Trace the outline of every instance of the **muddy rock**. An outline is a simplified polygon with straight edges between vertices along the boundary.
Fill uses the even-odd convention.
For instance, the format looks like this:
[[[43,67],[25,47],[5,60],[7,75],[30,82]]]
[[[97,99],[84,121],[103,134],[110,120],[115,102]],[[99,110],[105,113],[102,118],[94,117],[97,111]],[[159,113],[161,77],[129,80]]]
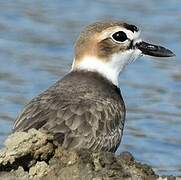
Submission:
[[[60,147],[57,147],[53,141],[53,137],[52,136],[36,130],[32,129],[27,132],[17,132],[9,136],[5,142],[5,147],[0,150],[0,180],[28,180],[32,179],[53,180],[119,180],[123,179],[128,180],[135,180],[174,179],[179,179],[181,178],[172,176],[168,177],[161,177],[157,176],[151,167],[140,163],[135,161],[134,157],[128,152],[124,152],[119,155],[115,155],[111,153],[107,152],[99,152],[95,153],[87,150],[82,150],[78,152],[66,150]]]

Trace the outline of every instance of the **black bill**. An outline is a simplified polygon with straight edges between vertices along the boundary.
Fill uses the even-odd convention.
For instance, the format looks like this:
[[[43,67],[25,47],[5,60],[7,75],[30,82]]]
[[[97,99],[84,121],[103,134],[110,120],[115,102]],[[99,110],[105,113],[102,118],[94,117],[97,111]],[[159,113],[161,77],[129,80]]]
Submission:
[[[140,50],[141,50],[143,54],[157,57],[171,57],[176,55],[172,52],[172,51],[161,46],[150,44],[143,41],[142,41],[138,43],[136,43],[136,47]]]

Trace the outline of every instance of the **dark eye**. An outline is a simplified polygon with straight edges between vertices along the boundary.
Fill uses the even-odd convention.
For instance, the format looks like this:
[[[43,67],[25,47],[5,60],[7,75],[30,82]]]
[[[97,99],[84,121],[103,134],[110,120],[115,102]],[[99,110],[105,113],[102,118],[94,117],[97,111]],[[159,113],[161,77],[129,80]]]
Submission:
[[[126,33],[123,32],[123,31],[119,31],[115,33],[112,35],[112,37],[115,41],[122,42],[126,41],[128,39]]]

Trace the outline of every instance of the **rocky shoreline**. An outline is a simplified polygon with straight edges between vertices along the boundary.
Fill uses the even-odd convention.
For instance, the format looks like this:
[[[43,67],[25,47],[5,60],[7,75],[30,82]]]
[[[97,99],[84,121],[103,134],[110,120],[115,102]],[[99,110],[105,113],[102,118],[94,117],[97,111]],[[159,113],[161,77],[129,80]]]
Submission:
[[[119,155],[115,155],[111,153],[107,152],[92,153],[87,150],[82,150],[78,152],[70,151],[65,150],[60,147],[57,147],[53,141],[53,137],[52,136],[41,132],[34,129],[30,129],[28,133],[22,132],[15,133],[9,136],[5,142],[5,147],[0,150],[0,180],[27,180],[31,179],[54,180],[118,180],[123,179],[128,180],[138,180],[171,179],[181,179],[181,177],[168,176],[162,177],[157,175],[150,166],[137,162],[132,155],[128,152],[124,152]]]

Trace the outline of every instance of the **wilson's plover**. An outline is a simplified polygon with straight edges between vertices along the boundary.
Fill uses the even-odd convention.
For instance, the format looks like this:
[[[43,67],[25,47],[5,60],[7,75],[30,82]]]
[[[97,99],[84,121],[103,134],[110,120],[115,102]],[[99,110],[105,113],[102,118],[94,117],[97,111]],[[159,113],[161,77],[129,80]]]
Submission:
[[[170,57],[175,55],[171,51],[163,47],[146,43],[139,38],[140,32],[138,28],[134,25],[128,24],[124,22],[114,21],[109,21],[107,22],[97,22],[86,27],[80,35],[75,45],[75,55],[71,71],[55,84],[29,102],[24,109],[15,122],[13,131],[26,131],[32,128],[48,131],[48,132],[53,134],[58,144],[66,148],[79,150],[78,149],[84,148],[96,151],[102,150],[115,152],[121,141],[126,113],[125,106],[118,84],[118,79],[119,75],[123,70],[126,65],[132,62],[142,55],[147,55],[159,57]]]

